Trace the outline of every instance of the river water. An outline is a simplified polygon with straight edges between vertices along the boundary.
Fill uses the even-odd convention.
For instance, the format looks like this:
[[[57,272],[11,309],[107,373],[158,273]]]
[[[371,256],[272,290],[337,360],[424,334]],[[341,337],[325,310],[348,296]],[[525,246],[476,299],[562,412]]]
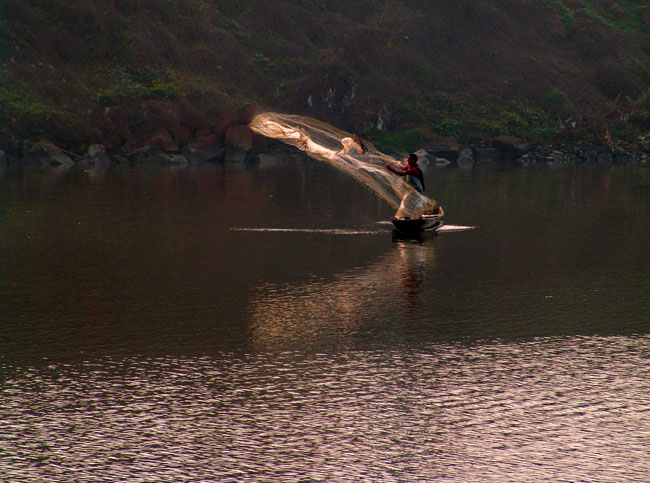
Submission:
[[[467,171],[433,168],[426,171],[427,190],[445,207],[448,231],[418,240],[401,240],[391,233],[391,209],[354,181],[324,164],[295,156],[249,165],[205,165],[181,169],[112,167],[106,172],[7,169],[0,177],[0,481],[20,482],[405,481],[649,481],[650,473],[650,170],[645,167],[619,166],[538,167],[508,170],[489,166]]]

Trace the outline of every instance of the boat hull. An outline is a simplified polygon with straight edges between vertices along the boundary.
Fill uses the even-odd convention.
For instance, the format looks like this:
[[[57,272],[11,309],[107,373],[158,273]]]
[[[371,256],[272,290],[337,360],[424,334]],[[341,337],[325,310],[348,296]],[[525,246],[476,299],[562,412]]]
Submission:
[[[405,219],[393,218],[392,222],[396,230],[402,233],[411,234],[415,234],[427,231],[435,231],[443,225],[443,223],[440,216],[432,215],[425,215],[419,219]]]

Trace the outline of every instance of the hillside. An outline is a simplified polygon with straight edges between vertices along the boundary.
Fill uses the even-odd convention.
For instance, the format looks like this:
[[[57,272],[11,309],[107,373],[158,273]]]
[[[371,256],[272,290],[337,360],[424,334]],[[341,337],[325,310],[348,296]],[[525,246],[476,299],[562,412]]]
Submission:
[[[134,147],[168,135],[176,146],[200,136],[221,143],[225,123],[245,122],[247,114],[236,111],[251,102],[261,108],[309,115],[366,135],[384,145],[407,145],[444,136],[477,142],[504,134],[544,141],[556,136],[562,120],[576,121],[573,137],[612,136],[634,138],[650,129],[650,7],[645,0],[490,0],[384,1],[302,0],[269,2],[258,0],[4,0],[1,10],[0,147],[14,150],[21,140],[46,138],[71,150],[81,151],[90,143],[104,143],[114,152]]]

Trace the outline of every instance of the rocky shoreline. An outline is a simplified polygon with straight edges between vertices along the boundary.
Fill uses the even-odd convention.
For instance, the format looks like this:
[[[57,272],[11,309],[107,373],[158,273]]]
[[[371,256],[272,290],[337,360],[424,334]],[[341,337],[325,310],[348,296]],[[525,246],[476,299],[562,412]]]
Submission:
[[[476,146],[439,145],[431,146],[417,152],[419,156],[430,162],[442,165],[454,163],[460,167],[470,167],[475,164],[490,163],[500,163],[525,167],[533,164],[576,165],[585,163],[598,164],[647,164],[650,160],[650,149],[646,147],[619,142],[611,143],[595,143],[584,141],[579,141],[569,144],[534,145],[523,142],[501,138],[497,138],[488,145]]]
[[[183,142],[176,142],[181,136],[161,127],[139,143],[132,142],[124,145],[117,151],[103,144],[91,144],[85,153],[81,155],[65,150],[44,139],[35,142],[27,141],[15,142],[12,151],[7,152],[0,150],[0,166],[7,167],[14,165],[48,168],[77,166],[83,169],[100,169],[114,164],[138,166],[168,166],[181,167],[209,162],[216,163],[255,163],[271,153],[276,155],[297,153],[296,149],[256,134],[249,129],[247,124],[254,114],[252,109],[223,116],[214,126],[183,134]],[[532,165],[576,165],[585,163],[605,165],[612,164],[647,164],[650,160],[650,149],[645,144],[613,143],[595,143],[584,141],[563,144],[533,145],[516,138],[501,137],[479,145],[462,146],[454,142],[426,146],[416,152],[423,166],[452,167],[468,168],[479,164],[494,163],[525,167]],[[390,153],[400,158],[406,153]]]

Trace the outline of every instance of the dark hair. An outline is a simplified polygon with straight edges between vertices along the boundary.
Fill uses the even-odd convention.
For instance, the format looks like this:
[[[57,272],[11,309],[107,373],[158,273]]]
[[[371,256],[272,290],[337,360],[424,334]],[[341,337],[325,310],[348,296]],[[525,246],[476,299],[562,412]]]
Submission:
[[[409,153],[408,157],[412,157],[417,163],[418,160],[418,156],[414,153]]]

